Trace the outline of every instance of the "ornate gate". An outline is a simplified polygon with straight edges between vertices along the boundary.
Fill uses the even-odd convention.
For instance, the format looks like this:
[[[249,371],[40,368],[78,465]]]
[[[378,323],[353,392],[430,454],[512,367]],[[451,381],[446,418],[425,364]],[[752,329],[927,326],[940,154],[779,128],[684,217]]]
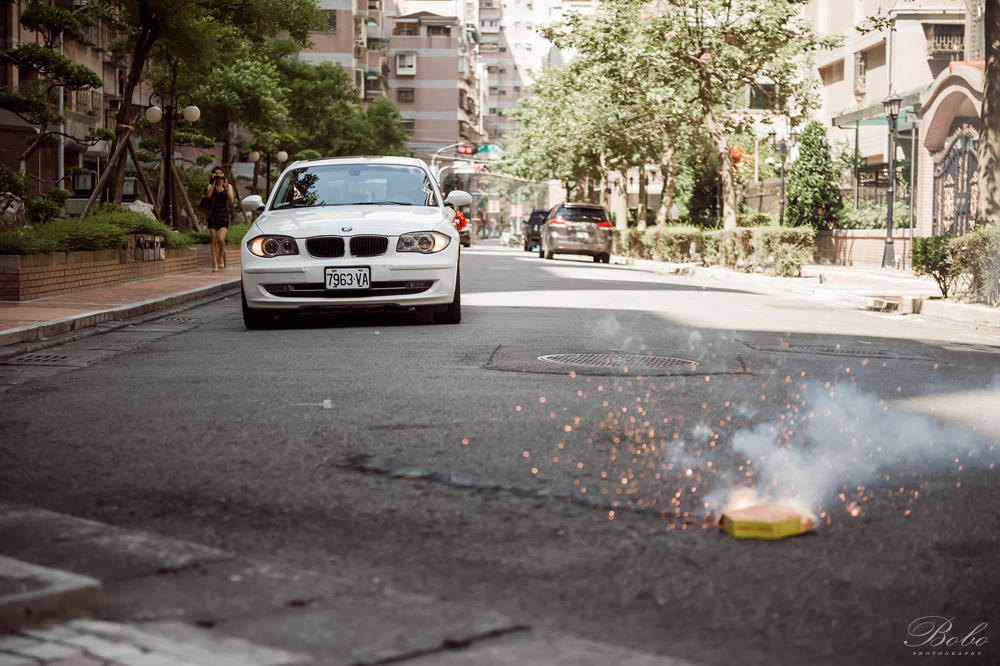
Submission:
[[[971,230],[975,221],[978,192],[978,159],[977,148],[979,132],[971,124],[963,124],[949,139],[944,150],[935,155],[933,233],[939,235],[951,233],[956,234],[963,234]]]

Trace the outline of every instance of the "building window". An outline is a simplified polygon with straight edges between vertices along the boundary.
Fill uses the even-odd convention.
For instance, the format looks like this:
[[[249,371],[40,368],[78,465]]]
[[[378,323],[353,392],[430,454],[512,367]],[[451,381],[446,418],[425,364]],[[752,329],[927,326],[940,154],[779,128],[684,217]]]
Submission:
[[[416,75],[416,53],[398,53],[396,57],[396,71],[397,75],[413,76]]]
[[[845,77],[844,61],[841,60],[819,69],[820,78],[824,86],[828,86],[843,81]]]
[[[316,30],[322,32],[335,33],[337,28],[337,10],[324,10],[320,12],[319,21]]]
[[[498,50],[500,51],[498,52],[506,52],[508,48],[500,46]]]
[[[499,72],[500,74],[504,74],[506,73],[506,69],[504,68],[499,68]]]
[[[489,114],[492,115],[496,115],[498,112],[498,108],[496,107],[490,107],[489,110]]]
[[[416,22],[396,22],[394,27],[393,34],[403,36],[413,36],[419,34],[419,24]]]
[[[402,124],[404,128],[407,132],[412,134],[415,130],[415,119],[403,119]]]
[[[489,86],[489,93],[492,94],[497,94],[498,89],[499,91],[499,86],[494,85],[490,85],[492,86]]]
[[[513,88],[514,92],[521,92],[521,86],[514,86]]]
[[[451,32],[449,31],[451,30],[449,26],[438,26],[432,25],[427,27],[427,34],[430,36],[450,36]]]
[[[415,96],[415,89],[411,88],[398,88],[397,91],[397,100],[400,102],[414,102]]]
[[[965,47],[965,26],[958,24],[933,24],[925,26],[927,41],[927,58],[958,59],[964,57]]]
[[[495,65],[489,65],[486,70],[490,73],[497,73],[498,69],[499,68]]]
[[[503,96],[507,94],[507,91],[504,89],[500,89],[499,91],[499,95]]]

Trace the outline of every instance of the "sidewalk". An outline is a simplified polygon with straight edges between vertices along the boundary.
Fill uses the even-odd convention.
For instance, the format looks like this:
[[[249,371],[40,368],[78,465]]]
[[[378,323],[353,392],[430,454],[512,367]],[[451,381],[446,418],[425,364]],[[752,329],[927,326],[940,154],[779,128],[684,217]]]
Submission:
[[[615,256],[612,263],[628,265],[650,272],[688,277],[701,282],[724,282],[752,292],[773,294],[784,293],[821,300],[833,301],[851,307],[873,311],[915,314],[977,326],[1000,327],[1000,309],[982,305],[958,303],[941,299],[940,290],[933,279],[906,271],[865,267],[853,267],[830,265],[808,265],[803,267],[803,276],[791,278],[742,273],[717,267],[704,267],[699,264],[680,264],[642,260],[634,260]]]
[[[220,272],[212,272],[211,267],[204,267],[195,272],[169,276],[19,302],[0,300],[0,348],[14,344],[38,342],[50,337],[113,322],[125,320],[155,311],[170,308],[181,304],[238,288],[240,279],[238,260]]]

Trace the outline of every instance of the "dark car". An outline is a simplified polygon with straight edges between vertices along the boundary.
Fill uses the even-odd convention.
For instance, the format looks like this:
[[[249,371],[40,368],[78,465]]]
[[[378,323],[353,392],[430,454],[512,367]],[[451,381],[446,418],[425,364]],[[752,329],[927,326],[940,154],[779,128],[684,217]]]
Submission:
[[[531,212],[528,220],[524,223],[523,238],[523,249],[526,251],[531,251],[540,245],[540,235],[542,226],[548,213],[547,209],[536,209]]]
[[[539,256],[550,260],[554,254],[571,254],[591,256],[595,262],[609,263],[612,249],[612,226],[608,212],[603,206],[595,204],[566,202],[552,208],[548,213],[540,235]]]

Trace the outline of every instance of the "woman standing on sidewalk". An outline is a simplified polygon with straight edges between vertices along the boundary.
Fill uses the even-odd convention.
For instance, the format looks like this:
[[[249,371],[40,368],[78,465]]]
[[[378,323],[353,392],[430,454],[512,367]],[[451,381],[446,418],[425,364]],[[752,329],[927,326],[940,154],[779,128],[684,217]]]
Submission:
[[[225,240],[230,220],[230,212],[234,199],[234,192],[232,187],[227,181],[224,170],[220,167],[216,167],[212,170],[210,183],[204,195],[212,201],[212,206],[207,216],[207,225],[210,231],[210,236],[213,266],[213,272],[217,272],[220,268],[225,269]]]

